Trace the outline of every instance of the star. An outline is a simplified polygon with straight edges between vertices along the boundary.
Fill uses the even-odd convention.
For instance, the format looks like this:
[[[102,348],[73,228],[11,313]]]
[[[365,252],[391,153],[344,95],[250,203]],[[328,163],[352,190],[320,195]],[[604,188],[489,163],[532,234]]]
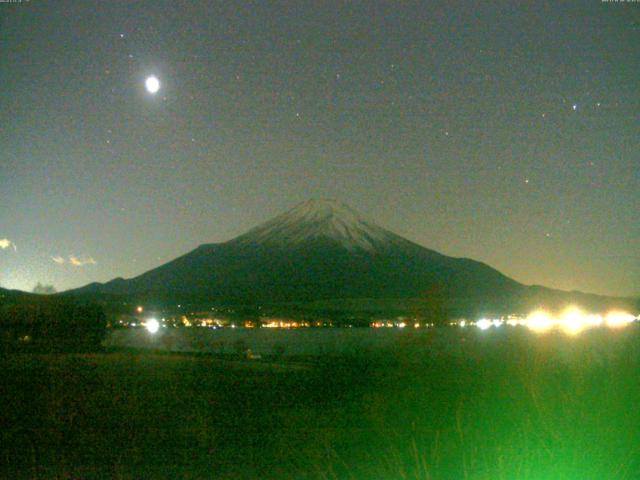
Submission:
[[[576,111],[578,107],[578,106],[577,104],[573,104],[572,107],[573,110]]]

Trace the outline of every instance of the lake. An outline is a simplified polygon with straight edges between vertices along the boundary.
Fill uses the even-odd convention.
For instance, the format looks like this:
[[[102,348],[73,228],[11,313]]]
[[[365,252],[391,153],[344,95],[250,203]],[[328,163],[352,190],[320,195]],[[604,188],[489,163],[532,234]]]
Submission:
[[[493,344],[497,347],[512,345],[515,349],[525,347],[537,350],[551,350],[561,358],[572,355],[573,350],[589,349],[595,357],[615,350],[619,342],[633,341],[640,331],[640,325],[634,324],[620,330],[597,328],[572,336],[559,331],[553,331],[540,334],[529,331],[523,327],[503,326],[482,331],[474,327],[406,328],[338,328],[262,329],[224,328],[213,329],[200,327],[182,328],[161,328],[154,335],[143,328],[112,329],[103,344],[109,348],[127,348],[199,353],[232,354],[249,349],[254,355],[309,356],[329,356],[387,352],[395,354],[401,351],[403,356],[430,357],[450,356],[457,357],[473,356],[477,347],[486,348]]]

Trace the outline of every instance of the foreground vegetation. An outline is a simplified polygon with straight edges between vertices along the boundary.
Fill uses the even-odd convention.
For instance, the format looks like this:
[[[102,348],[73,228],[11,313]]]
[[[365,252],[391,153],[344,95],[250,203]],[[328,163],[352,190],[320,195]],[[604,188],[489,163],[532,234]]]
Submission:
[[[0,407],[6,420],[2,436],[1,478],[176,478],[409,479],[536,480],[635,479],[640,477],[640,363],[638,327],[619,331],[593,330],[571,339],[556,333],[538,337],[521,330],[486,331],[462,330],[447,351],[430,348],[439,332],[407,337],[388,351],[362,352],[338,358],[311,358],[293,363],[214,358],[210,356],[128,352],[77,354],[5,354],[0,372]]]
[[[6,354],[10,352],[85,352],[101,350],[101,344],[107,332],[107,321],[103,308],[95,304],[71,301],[48,296],[18,298],[11,302],[0,302],[0,352]]]

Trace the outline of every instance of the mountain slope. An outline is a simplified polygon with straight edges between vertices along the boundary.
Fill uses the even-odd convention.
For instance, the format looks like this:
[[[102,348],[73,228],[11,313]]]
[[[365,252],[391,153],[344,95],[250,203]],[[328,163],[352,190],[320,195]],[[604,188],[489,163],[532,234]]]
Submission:
[[[106,295],[152,299],[164,302],[259,303],[304,302],[323,300],[365,298],[417,298],[442,301],[456,306],[455,311],[465,312],[471,306],[482,309],[513,308],[523,302],[529,295],[530,289],[482,263],[469,259],[448,257],[418,245],[372,223],[347,206],[333,200],[310,200],[225,243],[203,245],[183,256],[129,280],[117,279],[105,284],[94,284],[66,293],[76,295]]]
[[[0,287],[0,305],[4,303],[9,303],[24,300],[28,300],[40,297],[40,295],[35,294],[18,290],[13,290],[5,289]]]

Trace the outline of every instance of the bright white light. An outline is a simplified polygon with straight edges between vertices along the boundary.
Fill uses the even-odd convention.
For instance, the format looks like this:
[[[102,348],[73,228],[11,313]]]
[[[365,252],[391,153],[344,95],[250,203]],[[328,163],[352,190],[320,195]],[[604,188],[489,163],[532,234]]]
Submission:
[[[527,327],[536,332],[543,332],[549,330],[553,325],[553,321],[549,314],[544,311],[540,310],[532,313],[527,317],[526,322]]]
[[[506,324],[513,327],[522,325],[526,325],[526,320],[522,319],[515,319],[511,318],[513,319],[508,319],[506,322]]]
[[[152,94],[154,94],[158,92],[160,88],[160,83],[159,79],[155,76],[150,76],[146,78],[145,83],[145,87],[148,92]]]
[[[489,328],[493,325],[493,322],[491,320],[487,319],[481,319],[476,322],[476,327],[480,328],[481,330],[485,330]]]
[[[605,322],[608,327],[614,328],[618,328],[626,326],[631,323],[635,320],[634,316],[626,312],[618,311],[612,311],[607,314],[605,318]]]
[[[461,327],[465,327],[466,326],[466,322],[465,320],[461,320],[459,323],[460,328]]]
[[[160,326],[158,321],[157,320],[152,318],[146,321],[145,326],[146,329],[149,333],[154,334],[158,331]]]
[[[586,321],[586,317],[582,311],[575,307],[571,307],[566,310],[563,313],[560,320],[560,325],[563,331],[571,335],[575,335],[581,332],[585,328],[587,327]]]
[[[597,314],[590,314],[585,316],[584,321],[588,327],[598,327],[602,325],[603,323],[603,319],[601,315]]]

